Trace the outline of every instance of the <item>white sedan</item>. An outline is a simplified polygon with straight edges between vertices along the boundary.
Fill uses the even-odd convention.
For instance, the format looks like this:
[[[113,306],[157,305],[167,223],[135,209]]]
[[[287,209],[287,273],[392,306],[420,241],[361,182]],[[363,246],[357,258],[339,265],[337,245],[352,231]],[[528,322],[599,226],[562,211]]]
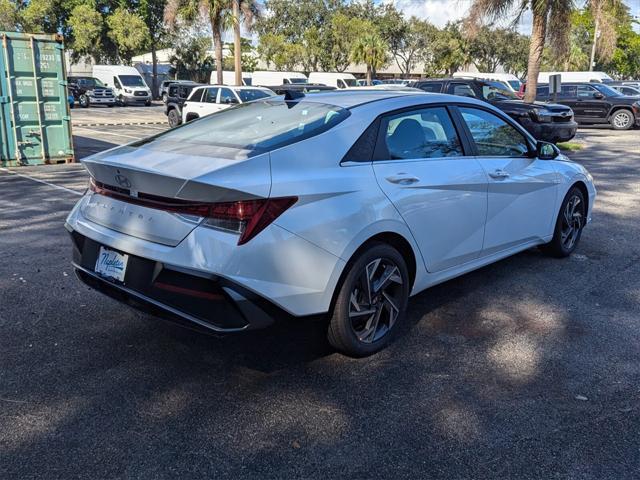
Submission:
[[[220,111],[235,105],[275,95],[274,92],[266,88],[256,87],[215,85],[210,85],[194,89],[182,107],[182,117],[183,123]]]
[[[431,286],[538,245],[554,257],[567,257],[577,248],[583,229],[590,219],[596,194],[591,175],[548,143],[535,141],[519,124],[494,107],[472,98],[410,91],[354,90],[287,97],[272,97],[243,104],[164,133],[81,160],[91,176],[90,188],[65,221],[74,245],[73,263],[80,279],[92,287],[127,304],[210,331],[233,332],[266,327],[285,314],[299,317],[326,313],[328,338],[335,348],[351,356],[367,356],[386,346],[404,320],[409,297]]]

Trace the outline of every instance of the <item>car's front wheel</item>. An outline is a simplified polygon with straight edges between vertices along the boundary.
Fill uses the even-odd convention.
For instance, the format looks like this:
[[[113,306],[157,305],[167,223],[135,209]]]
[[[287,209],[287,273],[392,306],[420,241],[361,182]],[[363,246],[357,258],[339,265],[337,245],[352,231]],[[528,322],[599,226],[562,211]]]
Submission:
[[[173,128],[179,126],[181,122],[181,119],[179,114],[176,109],[173,109],[168,112],[167,117],[168,115],[168,122],[171,128]]]
[[[611,126],[616,130],[626,130],[630,129],[633,125],[634,121],[634,117],[632,112],[628,110],[617,110],[612,116],[610,120]]]
[[[90,103],[89,99],[86,94],[85,96],[84,94],[80,96],[79,102],[81,107],[84,108],[88,108]]]
[[[587,205],[583,193],[579,188],[574,186],[570,190],[565,197],[559,212],[555,227],[553,239],[549,243],[542,246],[543,250],[553,256],[559,258],[567,257],[576,249],[586,222]]]
[[[398,327],[404,319],[410,290],[410,282],[406,262],[400,253],[391,246],[381,243],[373,243],[354,260],[350,262],[344,279],[339,288],[329,323],[328,340],[333,347],[348,356],[361,357],[370,355],[385,347],[390,341]]]

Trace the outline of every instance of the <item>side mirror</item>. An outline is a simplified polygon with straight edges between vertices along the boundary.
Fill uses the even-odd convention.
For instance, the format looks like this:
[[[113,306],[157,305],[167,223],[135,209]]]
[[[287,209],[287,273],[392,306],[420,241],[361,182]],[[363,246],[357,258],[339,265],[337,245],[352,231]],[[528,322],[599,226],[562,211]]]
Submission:
[[[558,157],[560,153],[559,149],[555,145],[551,143],[542,141],[538,141],[536,145],[536,155],[538,159],[545,160],[552,160]]]
[[[604,94],[601,93],[601,92],[597,92],[593,94],[593,97],[596,99],[602,99],[604,98]]]

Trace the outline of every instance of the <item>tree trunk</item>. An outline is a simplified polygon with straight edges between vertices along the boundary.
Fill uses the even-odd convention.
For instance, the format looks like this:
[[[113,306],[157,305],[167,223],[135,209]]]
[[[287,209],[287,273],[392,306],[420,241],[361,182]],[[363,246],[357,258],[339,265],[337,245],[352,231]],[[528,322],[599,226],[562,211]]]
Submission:
[[[371,85],[372,83],[372,73],[371,66],[367,64],[366,81],[367,85]]]
[[[241,45],[240,16],[240,0],[233,0],[234,34],[234,57],[235,79],[235,85],[242,86],[242,71],[241,60],[242,56]]]
[[[528,61],[528,69],[526,89],[524,101],[530,103],[534,103],[536,96],[538,79],[545,42],[547,25],[547,9],[544,12],[534,13]]]
[[[151,43],[152,68],[152,98],[158,98],[158,92],[157,69],[157,54],[155,41]]]
[[[216,67],[217,77],[217,81],[216,83],[220,85],[223,84],[223,58],[222,60],[223,53],[222,36],[220,28],[217,21],[216,23],[212,18],[211,24],[214,43],[214,52]]]

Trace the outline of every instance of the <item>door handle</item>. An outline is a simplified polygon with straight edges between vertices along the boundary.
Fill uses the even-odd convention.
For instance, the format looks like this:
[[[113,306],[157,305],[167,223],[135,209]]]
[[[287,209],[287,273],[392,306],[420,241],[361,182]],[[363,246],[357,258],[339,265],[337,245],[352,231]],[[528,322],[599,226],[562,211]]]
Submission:
[[[493,172],[489,172],[489,176],[495,179],[502,179],[510,177],[509,173],[501,169],[497,169]]]
[[[399,173],[399,174],[386,177],[386,180],[391,183],[402,185],[410,185],[420,181],[420,179],[416,177],[412,176],[408,176],[407,174],[403,173]]]

